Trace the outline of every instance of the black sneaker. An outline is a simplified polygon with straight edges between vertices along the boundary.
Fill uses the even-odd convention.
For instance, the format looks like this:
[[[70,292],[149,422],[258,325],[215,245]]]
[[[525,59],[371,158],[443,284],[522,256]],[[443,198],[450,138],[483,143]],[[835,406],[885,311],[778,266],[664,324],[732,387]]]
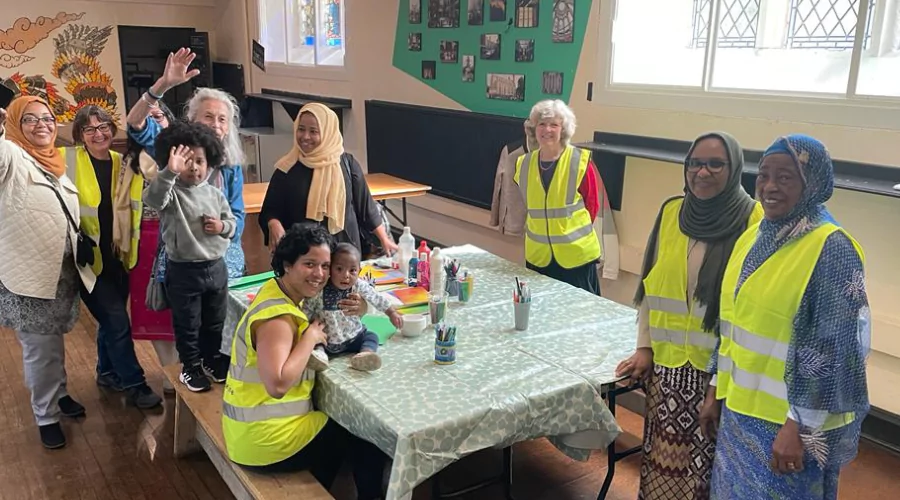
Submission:
[[[179,378],[180,380],[187,388],[193,392],[203,392],[208,391],[212,388],[209,379],[204,374],[200,365],[194,365],[196,366],[183,367],[182,372]]]
[[[70,396],[67,395],[59,399],[58,404],[61,412],[65,417],[75,418],[83,416],[86,414],[85,407],[76,401]]]
[[[217,383],[223,383],[227,380],[227,375],[230,363],[230,359],[225,356],[217,356],[207,363],[207,361],[202,361],[203,373]]]
[[[114,373],[107,373],[109,374],[98,375],[96,382],[98,386],[110,389],[117,392],[122,392],[123,388],[119,379]]]
[[[153,392],[146,383],[138,386],[127,389],[127,397],[128,401],[138,408],[143,409],[149,409],[154,408],[160,405],[162,401],[162,398]]]
[[[51,424],[39,426],[39,432],[43,446],[48,449],[58,449],[64,447],[66,444],[66,439],[59,422]]]

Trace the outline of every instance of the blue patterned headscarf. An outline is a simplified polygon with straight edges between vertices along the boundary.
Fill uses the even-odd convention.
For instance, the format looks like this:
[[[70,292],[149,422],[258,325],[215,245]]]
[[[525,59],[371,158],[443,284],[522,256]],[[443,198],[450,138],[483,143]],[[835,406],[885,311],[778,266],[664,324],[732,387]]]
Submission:
[[[824,144],[811,136],[800,134],[794,134],[779,138],[763,153],[763,158],[773,154],[787,154],[792,157],[803,182],[803,189],[800,199],[787,216],[775,221],[764,221],[761,227],[770,226],[766,229],[775,229],[776,239],[781,240],[793,239],[806,233],[825,222],[837,223],[824,205],[832,196],[834,189],[834,181],[833,164],[829,153]]]

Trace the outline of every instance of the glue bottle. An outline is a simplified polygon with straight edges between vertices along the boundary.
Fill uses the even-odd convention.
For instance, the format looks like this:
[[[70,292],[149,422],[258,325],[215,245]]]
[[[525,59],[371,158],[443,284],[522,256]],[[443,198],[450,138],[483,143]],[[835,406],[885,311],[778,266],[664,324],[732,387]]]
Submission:
[[[444,277],[443,258],[439,248],[435,248],[431,253],[429,265],[430,270],[429,274],[430,286],[430,291],[433,293],[438,293],[443,291],[444,285]]]
[[[419,256],[420,261],[422,260],[430,260],[431,250],[428,246],[426,241],[423,239],[420,244],[418,248],[417,253]],[[423,253],[425,255],[424,259],[422,257]]]

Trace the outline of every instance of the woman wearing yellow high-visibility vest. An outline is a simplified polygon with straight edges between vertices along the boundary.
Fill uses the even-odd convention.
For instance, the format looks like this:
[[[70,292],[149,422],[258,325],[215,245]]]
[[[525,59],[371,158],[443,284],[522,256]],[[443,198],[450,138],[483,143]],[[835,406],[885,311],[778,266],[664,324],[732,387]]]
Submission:
[[[766,219],[743,234],[736,244],[722,281],[720,343],[716,359],[717,369],[701,418],[712,423],[706,430],[717,432],[718,439],[712,474],[711,498],[739,499],[836,500],[839,472],[856,454],[862,421],[869,409],[866,375],[866,361],[869,345],[869,311],[865,287],[864,254],[859,244],[831,218],[823,205],[833,193],[833,165],[824,144],[804,134],[778,138],[763,155],[756,184],[757,197],[762,203]]]
[[[302,302],[319,294],[330,277],[330,265],[333,240],[326,228],[314,222],[291,226],[276,246],[272,261],[275,277],[264,284],[238,324],[232,344],[231,361],[224,392],[223,413],[223,432],[229,458],[236,463],[261,471],[279,472],[307,470],[326,488],[330,487],[346,455],[352,457],[358,499],[367,500],[383,497],[381,483],[386,456],[372,444],[355,437],[321,412],[314,410],[311,398],[315,383],[315,372],[307,367],[313,348],[326,340],[322,325],[318,320],[310,321],[300,308]]]
[[[128,401],[140,408],[152,408],[161,404],[161,398],[147,385],[144,373],[135,353],[127,304],[129,293],[129,272],[136,265],[141,221],[143,179],[139,176],[131,176],[125,181],[120,181],[122,155],[110,150],[117,128],[114,120],[102,107],[89,105],[79,110],[73,121],[72,132],[76,147],[61,148],[61,153],[66,160],[67,174],[78,189],[81,228],[97,245],[94,249],[94,261],[91,268],[97,279],[92,292],[82,287],[80,297],[98,322],[97,343],[97,385],[126,392]]]
[[[722,279],[727,261],[737,240],[746,228],[762,219],[762,209],[742,187],[743,152],[738,142],[728,134],[717,132],[701,135],[691,146],[684,163],[684,195],[671,198],[663,203],[647,244],[641,282],[634,300],[639,308],[637,352],[618,366],[617,375],[644,381],[647,395],[640,489],[642,498],[681,500],[709,498],[709,484],[715,441],[700,437],[700,412],[711,376],[709,366],[716,344]]]
[[[591,152],[571,146],[570,140],[575,131],[575,115],[565,103],[559,100],[544,100],[534,105],[525,126],[527,137],[536,139],[538,147],[518,159],[514,179],[522,194],[526,207],[525,234],[525,257],[527,268],[598,295],[600,291],[597,264],[601,256],[601,245],[592,224],[601,208],[600,195],[602,185],[599,174],[591,159]]]

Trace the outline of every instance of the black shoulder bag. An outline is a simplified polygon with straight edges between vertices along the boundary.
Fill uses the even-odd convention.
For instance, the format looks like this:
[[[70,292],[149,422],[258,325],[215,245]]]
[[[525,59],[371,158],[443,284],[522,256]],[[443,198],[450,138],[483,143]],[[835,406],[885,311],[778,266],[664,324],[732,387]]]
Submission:
[[[79,267],[88,266],[93,266],[95,260],[94,253],[94,249],[97,245],[89,236],[84,233],[79,224],[77,224],[71,214],[58,189],[51,186],[52,190],[56,196],[67,218],[73,229],[77,234],[76,257],[76,262]],[[48,177],[46,173],[42,172],[51,184],[53,181]]]

